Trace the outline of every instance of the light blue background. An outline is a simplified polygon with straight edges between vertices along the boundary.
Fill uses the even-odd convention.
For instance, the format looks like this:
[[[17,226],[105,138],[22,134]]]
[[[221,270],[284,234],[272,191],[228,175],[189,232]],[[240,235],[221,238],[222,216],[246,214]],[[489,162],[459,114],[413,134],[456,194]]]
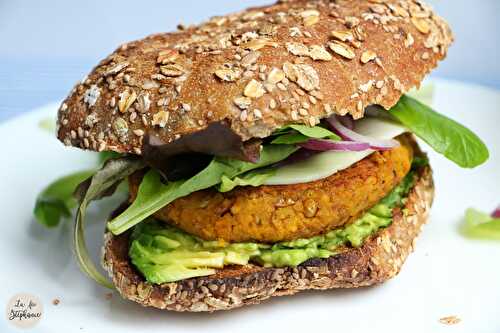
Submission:
[[[48,102],[63,98],[77,80],[84,76],[99,60],[115,49],[120,43],[156,32],[173,30],[179,22],[188,24],[202,21],[211,16],[230,12],[252,6],[270,3],[274,0],[249,0],[245,1],[223,0],[198,1],[192,0],[141,0],[114,0],[110,1],[88,0],[71,1],[63,0],[30,1],[26,0],[0,0],[0,121]],[[430,2],[438,13],[449,21],[455,33],[456,41],[449,53],[448,57],[432,75],[483,84],[500,89],[500,25],[498,17],[500,13],[500,0],[431,0]]]

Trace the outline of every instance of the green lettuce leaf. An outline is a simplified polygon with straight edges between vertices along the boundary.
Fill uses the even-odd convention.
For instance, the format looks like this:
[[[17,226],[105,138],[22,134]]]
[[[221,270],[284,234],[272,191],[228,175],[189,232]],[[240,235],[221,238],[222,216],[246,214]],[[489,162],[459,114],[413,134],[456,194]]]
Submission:
[[[467,209],[465,214],[465,218],[460,230],[463,235],[470,238],[484,239],[495,240],[500,240],[500,218],[493,218],[488,214],[484,213],[472,208]]]
[[[96,170],[87,170],[73,173],[57,179],[46,187],[38,196],[34,208],[34,215],[37,222],[47,227],[55,227],[60,224],[61,219],[71,217],[71,210],[76,206],[77,202],[73,194],[78,185],[94,174]],[[103,165],[107,160],[120,157],[120,154],[112,152],[102,152],[98,154],[99,165]]]
[[[297,132],[291,132],[279,136],[272,140],[271,143],[274,144],[296,144],[305,142],[309,140],[310,139],[309,137]]]
[[[325,139],[325,138],[337,141],[341,139],[336,134],[329,130],[320,126],[311,127],[303,125],[296,124],[292,124],[284,127],[275,132],[274,135],[277,137],[270,143],[277,144],[295,144],[305,142],[311,138],[320,139]]]
[[[308,137],[313,138],[319,138],[332,137],[336,138],[340,141],[340,137],[339,137],[331,131],[327,129],[320,126],[308,127],[310,126],[301,125],[297,124],[293,124],[288,126],[290,128]]]
[[[152,170],[147,173],[143,179],[139,188],[137,196],[131,206],[123,213],[108,223],[108,228],[112,233],[116,235],[120,234],[141,222],[171,202],[178,198],[186,196],[191,193],[211,187],[220,183],[223,175],[231,179],[248,171],[267,166],[280,161],[286,158],[299,148],[291,145],[268,145],[263,147],[259,162],[253,163],[234,159],[215,157],[209,165],[203,170],[194,176],[188,179],[163,184],[159,175],[156,171]]]
[[[427,106],[408,96],[402,96],[399,101],[389,112],[393,116],[413,133],[430,145],[433,149],[458,165],[465,168],[472,168],[482,164],[489,158],[489,153],[487,148],[480,138],[467,128],[453,120],[446,117],[436,112]]]
[[[71,217],[71,209],[75,207],[77,203],[76,199],[73,197],[73,193],[78,185],[93,174],[95,170],[88,170],[74,173],[58,179],[43,190],[38,196],[35,204],[34,215],[37,221],[41,224],[47,227],[55,227],[59,224],[61,219],[65,217]]]
[[[87,207],[91,202],[112,195],[123,180],[136,171],[145,167],[144,162],[139,159],[128,157],[108,160],[92,177],[80,184],[74,194],[79,201],[79,205],[75,221],[73,235],[74,251],[81,270],[98,283],[109,288],[113,288],[113,285],[97,270],[90,257],[87,249],[84,235],[85,223],[85,215]]]
[[[103,151],[98,154],[99,162],[101,166],[107,161],[111,159],[119,158],[123,156],[122,154],[112,151]]]
[[[277,170],[268,168],[266,169],[260,169],[248,172],[240,176],[237,176],[232,179],[224,175],[222,176],[221,181],[217,188],[219,192],[227,192],[233,189],[238,186],[252,186],[256,187],[262,185],[267,179],[275,174]]]

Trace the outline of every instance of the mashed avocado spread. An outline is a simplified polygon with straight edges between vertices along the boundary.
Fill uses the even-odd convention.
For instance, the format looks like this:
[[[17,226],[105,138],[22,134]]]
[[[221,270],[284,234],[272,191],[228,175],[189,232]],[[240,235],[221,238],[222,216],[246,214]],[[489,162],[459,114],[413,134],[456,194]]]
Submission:
[[[267,267],[294,267],[312,258],[327,258],[335,254],[339,247],[343,245],[357,247],[361,246],[366,238],[392,222],[392,209],[403,205],[408,193],[415,181],[415,175],[412,170],[397,187],[388,195],[355,222],[345,227],[333,230],[325,234],[310,238],[278,243],[272,245],[255,243],[228,243],[221,241],[206,241],[188,234],[174,227],[152,220],[140,224],[135,227],[131,236],[131,244],[129,255],[134,265],[150,283],[160,283],[171,282],[193,277],[210,275],[226,265],[244,265],[250,262]]]

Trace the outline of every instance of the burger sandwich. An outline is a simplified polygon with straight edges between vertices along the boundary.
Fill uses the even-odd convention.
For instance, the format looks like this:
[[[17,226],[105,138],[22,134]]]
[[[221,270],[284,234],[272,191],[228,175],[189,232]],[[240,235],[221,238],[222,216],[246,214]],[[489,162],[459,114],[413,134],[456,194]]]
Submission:
[[[215,17],[198,26],[179,26],[178,32],[157,34],[123,45],[99,63],[85,79],[78,83],[59,108],[57,136],[66,145],[99,152],[113,152],[113,156],[75,189],[78,202],[74,232],[75,253],[82,270],[102,285],[117,289],[123,297],[145,306],[178,311],[210,311],[230,309],[309,289],[354,288],[382,283],[398,274],[430,212],[434,190],[431,167],[417,142],[417,138],[459,166],[470,169],[488,160],[488,150],[478,137],[463,126],[407,95],[445,56],[453,38],[449,26],[424,3],[417,0],[290,0],[225,16]],[[102,275],[89,258],[83,235],[86,209],[91,202],[110,195],[126,181],[130,198],[112,214],[106,226],[102,263],[112,281]]]

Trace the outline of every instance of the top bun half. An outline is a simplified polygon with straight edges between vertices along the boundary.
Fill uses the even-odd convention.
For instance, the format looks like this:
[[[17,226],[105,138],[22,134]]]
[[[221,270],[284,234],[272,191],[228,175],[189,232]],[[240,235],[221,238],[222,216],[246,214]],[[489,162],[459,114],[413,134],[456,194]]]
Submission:
[[[393,106],[406,91],[420,84],[425,75],[444,57],[453,38],[449,26],[421,1],[399,0],[360,0],[318,1],[293,0],[279,2],[270,6],[249,9],[239,13],[214,18],[198,26],[180,27],[177,32],[156,34],[123,45],[96,66],[82,82],[78,83],[60,107],[58,115],[58,138],[67,145],[98,151],[141,154],[144,135],[153,135],[167,144],[185,135],[205,129],[211,122],[223,122],[244,140],[266,137],[276,129],[290,123],[313,125],[331,114],[349,114],[356,118],[363,118],[365,106],[376,104],[388,109]]]

